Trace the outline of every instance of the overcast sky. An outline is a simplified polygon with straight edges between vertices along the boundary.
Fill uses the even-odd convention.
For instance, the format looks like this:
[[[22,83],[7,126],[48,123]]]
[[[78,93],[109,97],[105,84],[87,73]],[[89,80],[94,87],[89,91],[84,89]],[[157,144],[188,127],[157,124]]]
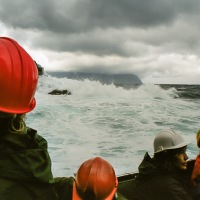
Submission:
[[[64,70],[65,71],[82,71],[104,73],[127,73],[136,74],[145,83],[173,83],[200,84],[200,0],[56,0],[0,0],[0,35],[11,37],[16,40],[27,50],[32,57],[48,71]]]

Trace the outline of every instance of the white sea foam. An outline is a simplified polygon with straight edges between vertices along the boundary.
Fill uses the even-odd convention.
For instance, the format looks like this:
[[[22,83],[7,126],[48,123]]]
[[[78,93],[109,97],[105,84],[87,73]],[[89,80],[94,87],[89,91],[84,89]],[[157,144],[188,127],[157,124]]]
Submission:
[[[171,128],[176,131],[183,134],[184,137],[192,143],[188,147],[188,155],[193,159],[198,152],[195,139],[195,134],[199,127],[200,116],[199,113],[200,101],[186,101],[179,98],[175,88],[165,90],[157,85],[145,85],[132,89],[126,89],[112,85],[104,85],[96,81],[91,81],[87,80],[83,81],[72,80],[65,78],[57,78],[49,76],[40,77],[38,87],[36,93],[37,105],[35,109],[27,115],[27,124],[38,131],[38,133],[47,139],[49,147],[49,151],[52,161],[52,167],[54,176],[69,176],[74,174],[82,162],[94,156],[100,156],[108,160],[114,167],[118,175],[125,173],[136,171],[146,151],[152,155],[153,150],[152,143],[155,134],[164,129]],[[66,89],[71,91],[72,95],[49,95],[48,93],[55,89],[63,90]]]

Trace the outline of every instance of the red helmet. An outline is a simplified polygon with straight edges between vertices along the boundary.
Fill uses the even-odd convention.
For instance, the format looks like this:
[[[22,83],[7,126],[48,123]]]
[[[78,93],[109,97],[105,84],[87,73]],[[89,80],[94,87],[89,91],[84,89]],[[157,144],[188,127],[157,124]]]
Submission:
[[[95,157],[97,158],[90,159],[84,162],[80,167],[76,175],[76,178],[73,185],[73,200],[105,200],[112,200],[116,192],[118,184],[118,180],[115,174],[115,172],[113,168],[108,162],[103,159],[99,157]]]
[[[38,73],[37,68],[35,63],[28,53],[14,40],[10,38],[4,37],[0,37],[0,111],[10,113],[15,113],[17,114],[26,113],[34,109],[36,102],[34,95],[36,90],[38,79]]]

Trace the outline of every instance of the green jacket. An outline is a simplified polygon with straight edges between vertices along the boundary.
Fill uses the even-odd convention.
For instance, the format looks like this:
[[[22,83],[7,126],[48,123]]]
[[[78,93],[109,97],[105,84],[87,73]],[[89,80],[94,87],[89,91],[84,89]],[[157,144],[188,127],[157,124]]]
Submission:
[[[0,199],[3,200],[52,200],[65,199],[58,196],[60,191],[66,196],[67,190],[71,193],[73,180],[71,177],[69,182],[65,177],[60,183],[59,178],[55,181],[52,175],[51,168],[51,161],[47,149],[47,143],[45,139],[37,134],[35,130],[28,128],[27,130],[27,134],[22,134],[6,133],[1,128],[0,139]],[[61,191],[65,188],[66,188],[65,192]],[[66,187],[67,183],[69,185]]]

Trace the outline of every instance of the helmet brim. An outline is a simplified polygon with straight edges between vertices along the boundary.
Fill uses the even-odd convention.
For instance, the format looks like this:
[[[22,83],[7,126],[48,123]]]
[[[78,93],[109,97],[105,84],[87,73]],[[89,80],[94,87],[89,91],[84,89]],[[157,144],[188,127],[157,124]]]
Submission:
[[[76,181],[74,181],[73,186],[72,199],[75,200],[81,200],[83,199],[79,196],[76,186]],[[116,177],[116,185],[113,189],[111,193],[110,192],[109,196],[104,199],[105,200],[112,200],[117,190],[118,184],[118,180]]]
[[[163,152],[169,150],[178,149],[186,146],[191,143],[189,142],[183,142],[179,144],[171,147],[165,148],[162,149],[155,152],[153,153],[158,153]]]
[[[78,192],[76,188],[76,184],[74,180],[73,186],[72,199],[75,200],[81,200],[80,195],[79,197]]]

